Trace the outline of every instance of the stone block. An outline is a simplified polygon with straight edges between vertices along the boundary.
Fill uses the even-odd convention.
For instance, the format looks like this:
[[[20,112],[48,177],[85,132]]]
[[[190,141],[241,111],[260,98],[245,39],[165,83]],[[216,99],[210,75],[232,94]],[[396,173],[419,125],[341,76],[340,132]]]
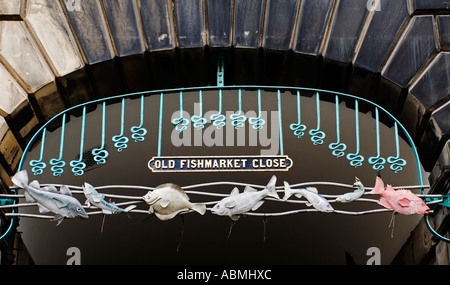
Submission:
[[[39,119],[31,103],[27,100],[16,107],[13,112],[7,115],[5,118],[10,128],[21,147],[24,148],[28,142],[32,137],[38,129],[40,125]]]
[[[24,13],[25,0],[0,0],[0,21],[3,20],[22,20],[22,17]]]
[[[260,55],[259,50],[246,48],[235,48],[233,55],[233,68],[231,71],[233,78],[233,82],[238,85],[246,85],[259,84],[261,81],[261,74],[263,69],[263,65],[260,60]],[[225,81],[228,86],[227,79],[228,73],[226,70],[225,75],[226,78]]]
[[[271,50],[289,50],[295,24],[298,7],[298,0],[268,0],[266,6],[265,23],[263,41],[263,48]]]
[[[174,3],[175,25],[177,30],[178,44],[179,48],[199,48],[206,45],[207,33],[205,27],[205,14],[204,12],[205,8],[202,0],[186,0],[184,1],[175,1]]]
[[[318,55],[323,42],[328,23],[330,19],[335,1],[329,0],[323,1],[301,1],[300,13],[298,23],[293,51],[310,55]]]
[[[118,58],[118,62],[121,67],[124,80],[125,90],[126,93],[130,93],[151,90],[150,73],[144,54],[137,54],[124,57]]]
[[[351,64],[347,62],[342,62],[340,61],[330,60],[324,57],[323,64],[321,67],[320,88],[323,89],[340,92],[347,93],[348,90],[349,76],[351,69]]]
[[[234,31],[234,45],[238,48],[257,48],[261,46],[261,39],[263,31],[265,8],[264,1],[258,0],[235,0]]]
[[[12,113],[17,107],[27,100],[28,95],[17,82],[13,77],[6,69],[1,63],[0,65],[0,89],[2,92],[0,98],[0,115],[5,117]]]
[[[96,98],[104,98],[112,96],[124,94],[126,91],[121,73],[121,68],[117,61],[113,59],[104,61],[91,65],[86,66],[86,71],[88,75],[93,83],[94,91],[95,89]]]
[[[450,4],[448,1],[444,0],[412,0],[412,10],[417,13],[422,11],[420,10],[449,10],[450,8]]]
[[[127,56],[144,53],[145,48],[144,42],[141,36],[142,34],[140,20],[137,14],[137,9],[136,2],[131,0],[125,0],[123,1],[103,1],[105,12],[108,22],[111,34],[114,41],[114,45],[118,56]]]
[[[2,132],[2,136],[0,140],[0,161],[7,171],[9,175],[13,175],[18,166],[23,153],[23,150],[14,136],[11,130],[5,128],[6,123],[3,117],[0,117],[0,123]]]
[[[444,51],[450,51],[450,16],[448,15],[440,15],[436,16],[439,34],[440,48]]]
[[[171,0],[154,1],[140,0],[139,3],[140,7],[140,11],[143,28],[148,50],[152,51],[169,50],[175,48],[175,37],[172,8]]]
[[[313,88],[317,88],[319,84],[320,80],[322,60],[322,56],[316,56],[308,54],[298,53],[293,53],[291,56],[290,61],[289,84],[293,86],[297,86]]]
[[[30,100],[34,105],[38,114],[42,119],[43,122],[46,122],[61,112],[66,109],[64,102],[59,93],[55,82],[53,82],[40,89],[34,93],[30,94]]]
[[[54,76],[37,46],[32,38],[23,22],[9,21],[0,21],[0,59],[5,66],[21,85],[28,94],[36,91],[54,80]]]
[[[445,144],[435,164],[432,169],[428,178],[430,185],[430,193],[434,193],[445,194],[450,190],[450,140],[445,143]]]
[[[358,38],[363,27],[368,13],[367,4],[367,0],[341,0],[338,4],[329,34],[324,54],[324,58],[342,62],[347,62],[351,61],[354,53]]]
[[[148,63],[150,74],[151,85],[153,89],[165,89],[178,88],[181,83],[179,63],[177,60],[177,53],[172,50],[160,50],[149,53],[148,58]]]
[[[208,33],[209,40],[208,45],[212,47],[231,47],[232,41],[232,29],[233,9],[232,5],[234,1],[228,0],[207,0],[207,11]]]
[[[371,19],[366,31],[362,36],[361,46],[357,52],[354,62],[354,65],[368,70],[372,72],[380,72],[383,65],[387,59],[391,51],[403,28],[407,23],[409,19],[409,13],[407,0],[399,0],[395,1],[387,0],[380,0],[380,11],[374,11]]]
[[[102,10],[101,1],[88,0],[84,1],[63,1],[63,7],[67,15],[72,28],[81,49],[84,59],[87,64],[93,64],[112,59],[115,55],[109,30]]]
[[[56,76],[63,76],[83,67],[84,63],[79,52],[76,42],[59,1],[29,0],[26,6],[26,16],[25,20],[28,28],[33,35],[42,52],[48,60],[50,66]]]
[[[423,106],[423,108],[428,109],[432,111],[444,103],[449,100],[450,88],[450,53],[446,52],[442,52],[437,55],[411,87],[410,92]]]
[[[60,92],[68,108],[96,99],[94,91],[87,74],[84,68],[82,68],[64,76],[65,77],[57,78],[57,83],[59,87]]]
[[[433,54],[437,53],[438,51],[435,27],[433,16],[414,16],[405,31],[403,36],[392,53],[382,73],[383,77],[388,79],[402,87],[406,87],[417,72],[429,61]]]
[[[418,146],[418,150],[421,157],[421,161],[423,166],[426,171],[430,171],[430,170],[435,164],[445,144],[450,137],[450,116],[448,116],[450,109],[450,103],[447,103],[446,105],[432,113],[431,117],[427,125],[426,129],[422,138]]]

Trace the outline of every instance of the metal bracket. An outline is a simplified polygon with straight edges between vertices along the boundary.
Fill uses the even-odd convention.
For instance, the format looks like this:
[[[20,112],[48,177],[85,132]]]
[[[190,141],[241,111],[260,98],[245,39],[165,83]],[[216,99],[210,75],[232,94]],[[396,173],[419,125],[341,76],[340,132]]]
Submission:
[[[15,204],[14,203],[14,199],[0,199],[0,206],[9,205]]]
[[[220,87],[224,86],[224,61],[223,57],[219,57],[218,60],[217,80],[217,86],[221,86]]]

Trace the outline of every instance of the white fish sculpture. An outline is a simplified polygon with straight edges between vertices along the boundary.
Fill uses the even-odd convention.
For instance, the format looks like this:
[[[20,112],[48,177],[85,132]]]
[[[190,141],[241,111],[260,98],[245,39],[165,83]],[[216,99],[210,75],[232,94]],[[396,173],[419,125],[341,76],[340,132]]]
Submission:
[[[286,182],[284,182],[285,190],[284,188],[284,193],[283,201],[286,201],[290,196],[295,195],[298,199],[304,197],[309,201],[305,203],[308,207],[312,205],[316,209],[321,212],[333,212],[334,210],[328,201],[321,195],[320,195],[315,187],[310,187],[299,189],[291,189],[289,184]]]
[[[55,216],[51,221],[57,221],[57,226],[62,222],[64,218],[74,218],[79,217],[84,218],[88,218],[88,215],[78,200],[72,196],[71,192],[67,186],[61,186],[59,193],[56,188],[53,186],[46,188],[41,188],[39,182],[35,180],[28,184],[28,175],[25,169],[12,176],[12,180],[15,185],[25,190],[25,198],[28,203],[36,202],[38,205],[40,213],[54,212]]]
[[[149,191],[143,198],[146,203],[150,206],[149,213],[153,213],[161,220],[165,221],[171,219],[181,212],[191,210],[195,211],[202,215],[204,215],[206,211],[206,204],[200,203],[191,203],[187,194],[183,190],[180,186],[171,183],[168,183],[157,186],[153,191]]]
[[[224,216],[229,216],[233,221],[237,221],[239,219],[240,215],[250,211],[254,211],[260,207],[264,203],[263,199],[269,196],[274,198],[279,199],[278,195],[275,188],[276,181],[276,177],[274,175],[267,185],[263,190],[259,191],[249,186],[246,186],[243,193],[239,193],[238,188],[234,188],[229,196],[225,198],[220,201],[211,209],[212,213],[217,215]]]
[[[365,192],[365,187],[357,177],[355,177],[355,182],[353,185],[353,186],[358,188],[352,192],[349,192],[341,195],[336,198],[336,202],[347,203],[356,200],[362,196]]]
[[[103,214],[113,214],[122,212],[127,213],[136,207],[136,205],[132,205],[124,209],[117,207],[114,202],[107,202],[105,199],[105,195],[98,192],[92,185],[88,183],[84,183],[83,187],[83,192],[87,199],[85,204],[89,207],[92,205],[102,210]]]

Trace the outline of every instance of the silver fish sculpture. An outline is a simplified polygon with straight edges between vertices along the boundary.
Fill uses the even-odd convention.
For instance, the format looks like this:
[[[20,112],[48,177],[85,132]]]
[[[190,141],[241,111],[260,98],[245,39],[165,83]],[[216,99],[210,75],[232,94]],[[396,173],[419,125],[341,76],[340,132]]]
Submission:
[[[183,190],[180,186],[171,183],[167,183],[157,186],[153,191],[149,191],[143,198],[146,203],[151,206],[149,208],[149,213],[153,213],[161,220],[165,221],[171,219],[181,212],[191,210],[195,211],[202,215],[204,215],[206,211],[206,204],[200,203],[191,203],[189,197]]]
[[[263,199],[269,196],[274,198],[279,199],[278,193],[277,193],[275,188],[276,180],[276,176],[272,176],[271,180],[263,190],[259,191],[249,186],[246,186],[243,193],[239,193],[238,188],[234,188],[229,196],[223,199],[216,204],[211,210],[212,213],[217,215],[224,216],[229,216],[233,221],[237,221],[239,219],[240,215],[248,212],[257,210],[264,202]]]
[[[102,210],[103,214],[113,214],[122,212],[127,213],[136,207],[136,205],[131,205],[127,208],[123,209],[119,207],[113,202],[106,202],[104,194],[98,192],[92,185],[88,183],[84,183],[82,187],[83,188],[83,192],[87,199],[86,203],[89,208],[92,205]]]
[[[29,183],[28,175],[26,170],[22,170],[12,177],[12,182],[17,186],[25,190],[25,198],[28,203],[36,202],[41,213],[53,212],[56,216],[51,221],[57,221],[57,226],[62,222],[64,218],[74,218],[79,217],[84,218],[88,218],[88,215],[78,200],[72,196],[71,192],[67,186],[61,186],[59,193],[53,185],[47,188],[41,188],[39,182],[35,180]]]
[[[283,201],[286,201],[290,196],[294,195],[298,198],[305,197],[308,201],[306,204],[308,207],[312,205],[316,209],[321,212],[333,212],[334,210],[330,204],[322,195],[318,194],[317,188],[313,187],[309,187],[300,189],[291,189],[289,184],[286,182],[284,182],[284,193]]]
[[[336,202],[347,203],[355,200],[361,197],[365,192],[365,187],[357,177],[355,177],[355,182],[353,185],[353,186],[358,188],[352,192],[349,192],[341,195],[336,198]]]

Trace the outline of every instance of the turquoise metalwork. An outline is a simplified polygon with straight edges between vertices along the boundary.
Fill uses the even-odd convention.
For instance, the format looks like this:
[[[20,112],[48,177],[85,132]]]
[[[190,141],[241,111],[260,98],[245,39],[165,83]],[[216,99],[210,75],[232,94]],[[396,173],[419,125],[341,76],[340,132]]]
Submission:
[[[199,90],[199,115],[193,115],[191,118],[191,120],[195,129],[200,130],[204,128],[207,122],[206,118],[203,117],[203,97],[202,90]]]
[[[105,135],[106,130],[105,126],[106,122],[106,103],[105,100],[102,104],[102,142],[100,148],[96,148],[92,150],[92,153],[97,164],[105,164],[107,160],[106,160],[109,155],[109,153],[105,148],[105,139],[106,133]]]
[[[301,121],[301,109],[300,96],[300,92],[301,91],[297,90],[297,109],[298,119],[297,123],[290,124],[290,128],[293,132],[295,136],[299,138],[303,137],[304,133],[307,128],[306,125],[302,124]]]
[[[145,99],[144,95],[141,95],[140,115],[140,125],[136,126],[132,126],[130,130],[132,134],[131,136],[134,141],[137,142],[141,142],[145,140],[145,136],[147,133],[147,131],[144,127],[143,129],[144,119],[144,112],[145,108],[144,103]]]
[[[31,168],[32,166],[32,171],[34,174],[35,175],[41,175],[46,167],[46,163],[43,162],[43,158],[44,150],[46,135],[46,130],[45,128],[42,132],[40,155],[40,156],[39,160],[31,160],[30,163]]]
[[[311,137],[311,141],[312,141],[314,145],[322,145],[324,141],[323,140],[325,137],[326,136],[324,132],[320,130],[321,117],[320,110],[320,97],[319,92],[316,92],[316,100],[317,120],[317,128],[315,129],[311,129],[309,132],[309,133]]]
[[[84,144],[85,135],[86,117],[86,106],[84,106],[83,109],[82,119],[81,132],[80,150],[79,159],[77,160],[73,160],[69,163],[72,168],[72,172],[73,172],[75,176],[80,176],[84,174],[84,169],[86,168],[86,164],[83,162]]]
[[[61,129],[61,134],[60,145],[59,156],[56,160],[56,158],[50,159],[49,164],[50,162],[51,168],[52,171],[54,176],[60,176],[64,171],[63,167],[64,168],[66,164],[65,161],[62,160],[63,156],[64,145],[65,131],[66,118],[66,114],[63,114]]]
[[[355,104],[356,148],[356,152],[347,154],[347,159],[351,160],[351,165],[358,166],[363,160],[359,154],[359,136],[358,101],[365,102],[375,106],[376,110],[382,111],[395,123],[394,125],[396,134],[395,138],[396,144],[396,156],[390,156],[387,160],[391,165],[390,170],[397,172],[401,171],[402,167],[406,165],[406,161],[399,157],[398,129],[401,129],[412,149],[415,159],[419,183],[423,186],[423,181],[419,157],[413,141],[409,134],[401,123],[387,111],[380,106],[363,98],[359,98],[355,96],[347,94],[317,89],[290,87],[258,86],[208,86],[206,87],[201,87],[166,90],[132,93],[96,100],[72,107],[57,115],[51,119],[37,131],[26,147],[23,155],[19,163],[18,171],[22,170],[24,162],[30,149],[35,143],[38,137],[41,136],[41,154],[39,160],[30,162],[31,166],[38,166],[35,170],[38,175],[45,167],[45,163],[42,161],[44,148],[46,128],[48,125],[57,119],[63,117],[63,122],[65,122],[65,115],[76,108],[83,108],[82,124],[80,144],[80,159],[71,161],[72,170],[75,175],[82,175],[86,166],[82,161],[84,146],[86,107],[91,104],[103,103],[109,100],[113,100],[122,99],[122,127],[123,127],[124,102],[125,98],[139,96],[150,95],[160,93],[160,112],[158,138],[158,155],[161,156],[161,149],[163,102],[164,93],[187,91],[211,90],[215,90],[219,89],[219,95],[223,90],[236,89],[256,89],[260,91],[261,89],[278,91],[278,101],[280,128],[280,139],[282,141],[280,90],[295,90],[299,93],[301,91],[311,91],[316,92],[316,102],[319,103],[319,94],[334,94],[334,96],[342,96],[355,99]],[[427,214],[425,218],[428,229],[437,237],[443,241],[450,242],[450,240],[436,232],[429,223]],[[12,217],[10,225],[4,234],[0,236],[0,240],[6,237],[13,227],[14,216]],[[439,204],[443,206],[449,207],[450,205],[447,192],[443,197],[444,202]],[[320,108],[318,103],[318,128],[314,130],[320,130]],[[62,162],[62,146],[60,146],[60,159]],[[14,207],[13,212],[18,211]],[[59,170],[53,172],[58,174]],[[63,133],[61,143],[63,143]],[[124,131],[122,128],[122,137]],[[298,102],[298,110],[300,110]]]
[[[259,131],[260,130],[264,127],[265,123],[266,123],[264,119],[262,119],[261,115],[262,113],[261,108],[262,110],[261,103],[261,91],[262,90],[258,89],[258,116],[256,117],[250,117],[248,120],[250,125],[252,125],[252,128]]]
[[[226,126],[226,116],[222,114],[222,89],[219,89],[219,109],[218,113],[216,113],[210,116],[210,119],[212,123],[216,128],[220,129]]]
[[[368,160],[369,163],[373,165],[373,169],[376,171],[380,171],[385,168],[384,167],[386,160],[380,156],[380,140],[379,121],[379,113],[378,108],[375,108],[376,131],[376,140],[377,152],[377,156],[370,157]]]
[[[180,132],[186,131],[189,125],[189,120],[183,117],[183,92],[181,91],[179,92],[180,110],[180,117],[172,120],[172,124],[175,125],[176,130]]]
[[[358,167],[362,166],[362,162],[364,161],[364,157],[363,156],[359,154],[360,150],[360,146],[359,133],[360,135],[359,128],[359,108],[358,99],[355,99],[355,126],[356,146],[356,152],[347,154],[346,158],[350,161],[350,165],[354,167]]]
[[[335,103],[336,123],[336,142],[334,143],[330,143],[329,145],[329,149],[332,150],[332,154],[337,157],[342,157],[345,155],[345,151],[347,148],[346,144],[342,143],[340,140],[340,126],[339,105],[339,97],[337,94],[335,97]]]
[[[245,122],[247,119],[242,110],[242,91],[240,88],[238,92],[239,109],[238,113],[230,115],[231,123],[235,128],[236,129],[244,127],[245,123]]]
[[[127,148],[129,139],[128,138],[124,136],[124,131],[125,111],[125,98],[122,98],[121,109],[121,133],[112,137],[112,141],[114,142],[114,146],[116,147],[118,152],[120,152]]]

